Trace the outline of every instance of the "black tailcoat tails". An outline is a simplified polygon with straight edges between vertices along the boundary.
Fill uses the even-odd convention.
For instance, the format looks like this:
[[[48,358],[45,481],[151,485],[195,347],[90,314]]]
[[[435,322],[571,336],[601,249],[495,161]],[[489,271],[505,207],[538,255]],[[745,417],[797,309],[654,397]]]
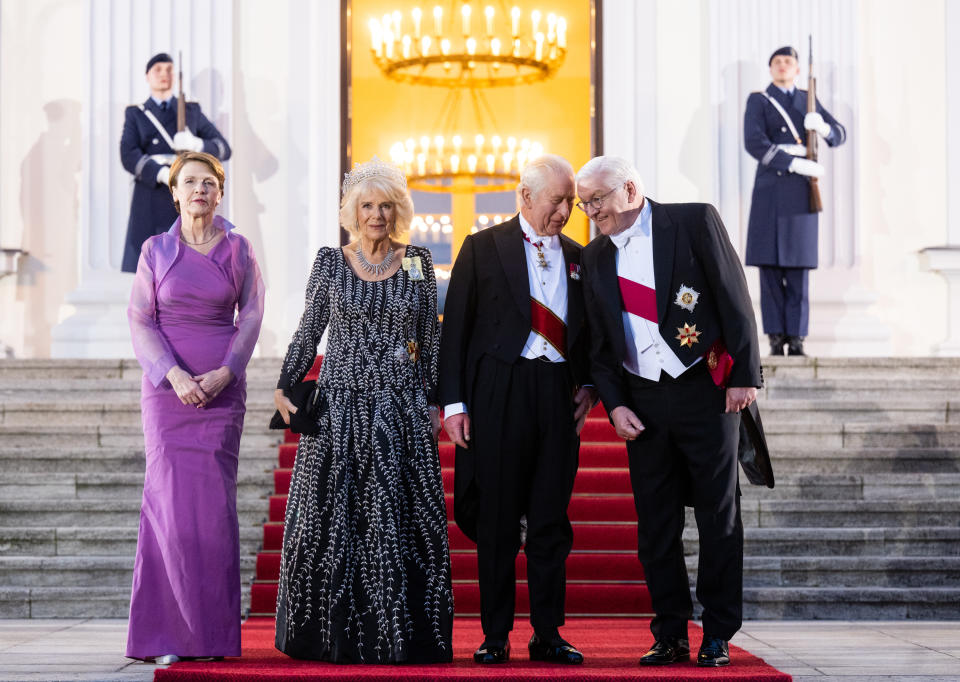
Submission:
[[[464,533],[477,542],[483,631],[490,638],[504,638],[513,625],[515,587],[514,562],[520,547],[520,516],[527,516],[528,528],[526,546],[532,622],[536,630],[548,632],[563,623],[564,562],[572,544],[572,531],[566,514],[578,461],[579,439],[575,432],[572,397],[576,387],[588,382],[588,338],[579,272],[581,246],[561,235],[567,291],[566,363],[552,363],[521,357],[531,329],[528,271],[519,216],[510,220],[467,237],[454,265],[445,304],[441,341],[438,397],[441,404],[465,403],[471,422],[469,449],[456,448],[454,519]]]
[[[701,357],[720,339],[735,362],[727,384],[732,387],[760,387],[761,377],[756,326],[743,272],[716,209],[708,204],[658,204],[651,201],[654,272],[659,332],[687,369],[676,379],[661,371],[659,381],[648,381],[623,369],[626,353],[622,303],[617,280],[615,244],[605,235],[594,240],[583,250],[584,296],[591,334],[591,376],[608,413],[623,405],[635,412],[646,428],[636,440],[626,442],[638,521],[638,547],[656,615],[650,626],[656,638],[686,635],[692,608],[682,542],[685,500],[692,500],[700,535],[700,567],[696,594],[704,608],[704,634],[729,639],[740,627],[742,615],[742,543],[737,462],[740,414],[725,414],[725,391],[714,384]],[[675,303],[680,286],[690,287],[700,294],[692,312]],[[701,332],[696,343],[681,346],[677,335],[686,324]]]
[[[150,97],[142,105],[126,107],[125,120],[120,143],[120,155],[123,166],[133,176],[134,184],[121,270],[135,273],[143,242],[149,237],[167,231],[178,216],[167,184],[157,183],[157,175],[164,165],[170,166],[171,161],[161,159],[162,155],[177,155],[141,108],[149,110],[157,119],[172,139],[176,132],[177,100],[174,96],[165,111]],[[199,103],[186,102],[186,124],[188,129],[204,141],[203,151],[225,161],[231,157],[231,149],[223,136],[201,111]]]

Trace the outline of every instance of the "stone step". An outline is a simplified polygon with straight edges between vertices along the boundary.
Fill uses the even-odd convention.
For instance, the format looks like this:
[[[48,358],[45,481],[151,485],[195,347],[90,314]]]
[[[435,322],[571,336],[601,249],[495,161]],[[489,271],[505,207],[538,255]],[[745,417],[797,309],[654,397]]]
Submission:
[[[0,527],[37,527],[89,525],[94,526],[126,526],[137,528],[139,521],[140,499],[112,500],[93,500],[81,499],[59,500],[52,506],[50,500],[22,499],[2,499],[0,503]],[[236,501],[240,526],[264,523],[268,516],[268,502],[264,499],[251,499],[241,498]]]
[[[15,381],[44,379],[63,380],[83,380],[116,379],[139,383],[142,377],[142,369],[135,359],[0,359],[0,385]],[[278,358],[252,358],[246,369],[248,379],[265,379],[272,377],[275,383],[280,371],[282,360]]]
[[[59,586],[37,587],[12,587],[0,586],[0,618],[22,619],[31,618],[113,618],[126,619],[129,615],[129,604],[131,585],[121,587],[67,587]],[[241,615],[249,612],[251,590],[246,584],[241,590]]]
[[[30,428],[40,424],[47,426],[84,426],[91,425],[114,426],[126,426],[141,429],[141,411],[138,397],[136,400],[117,403],[79,402],[36,402],[0,405],[0,426]],[[272,403],[254,403],[248,400],[245,418],[245,425],[249,423],[255,430],[266,430],[275,409]]]
[[[0,471],[12,473],[74,472],[78,474],[87,473],[139,473],[142,477],[145,466],[145,458],[141,443],[139,447],[133,446],[90,447],[53,449],[48,447],[28,447],[0,448]],[[272,470],[278,463],[276,445],[259,449],[246,449],[242,438],[238,473],[261,473]]]
[[[960,584],[960,557],[887,557],[883,556],[839,557],[806,556],[802,557],[744,556],[744,587],[889,587],[916,588]],[[698,556],[689,556],[686,561],[691,584],[695,586]]]
[[[872,528],[909,528],[939,526],[960,526],[960,500],[886,500],[882,501],[846,500],[802,500],[742,499],[742,513],[744,526],[764,528],[836,528],[849,527]],[[692,510],[687,510],[688,525],[695,526]]]
[[[852,448],[825,448],[821,449],[773,447],[770,453],[775,476],[797,474],[888,474],[930,473],[941,474],[960,472],[960,448],[944,447]]]
[[[943,375],[934,382],[927,380],[899,380],[893,382],[880,378],[850,378],[842,380],[818,379],[773,378],[765,380],[765,386],[760,390],[758,398],[761,405],[786,399],[800,399],[825,401],[844,400],[860,400],[868,402],[883,403],[893,400],[942,400],[957,404],[960,393],[960,376]]]
[[[813,451],[820,449],[905,448],[960,448],[960,424],[925,424],[877,422],[849,423],[792,423],[776,422],[769,425],[765,419],[764,424],[768,444],[772,451],[784,449],[806,449]]]
[[[855,398],[840,399],[796,398],[759,399],[758,403],[764,426],[795,423],[816,423],[843,424],[853,422],[905,422],[915,424],[936,424],[955,423],[960,421],[960,402],[951,402],[945,399],[913,398],[892,395],[889,400],[872,401]]]
[[[58,586],[81,587],[131,587],[135,557],[131,554],[127,556],[68,556],[46,557],[0,557],[0,584],[12,587],[53,587]],[[257,556],[241,554],[240,559],[241,580],[246,584],[253,580]]]
[[[128,499],[141,499],[144,476],[139,473],[0,473],[0,499],[46,499],[54,506],[59,500],[74,499],[103,500]],[[274,482],[272,474],[266,470],[258,473],[242,473],[237,476],[237,498],[265,498],[273,492]]]
[[[799,473],[782,470],[779,459],[774,459],[776,484],[774,489],[746,484],[745,478],[741,480],[741,488],[744,498],[750,499],[855,500],[907,500],[960,499],[960,473],[907,473],[899,474],[877,473],[837,473],[833,474],[809,473]],[[857,460],[851,460],[851,464],[855,465]]]
[[[137,524],[121,526],[0,527],[0,556],[28,556],[41,557],[64,556],[126,556],[131,557],[135,555],[138,532]],[[262,547],[263,527],[253,524],[241,524],[239,530],[241,555],[254,555]]]
[[[744,556],[760,557],[764,556],[795,557],[815,556],[822,557],[832,556],[849,557],[877,556],[892,557],[960,557],[960,527],[925,527],[889,528],[861,528],[853,527],[831,528],[814,527],[808,528],[767,528],[745,527]],[[698,551],[698,534],[695,527],[686,527],[683,534],[686,555],[695,555]]]
[[[793,619],[814,620],[913,620],[917,619],[938,620],[957,620],[960,601],[960,586],[911,588],[910,587],[744,587],[744,617],[748,619],[787,620]]]
[[[765,383],[788,379],[846,381],[861,381],[870,379],[892,383],[903,381],[911,382],[928,381],[935,383],[947,378],[960,376],[960,357],[942,358],[931,357],[849,358],[787,357],[762,357]]]
[[[143,432],[139,426],[127,425],[103,425],[92,424],[68,426],[45,425],[23,426],[0,426],[0,442],[4,451],[13,448],[37,448],[41,446],[62,452],[67,448],[86,449],[108,447],[143,448]],[[245,452],[262,451],[275,447],[280,441],[280,431],[270,432],[265,422],[262,428],[248,424],[244,429],[240,447],[241,458]]]

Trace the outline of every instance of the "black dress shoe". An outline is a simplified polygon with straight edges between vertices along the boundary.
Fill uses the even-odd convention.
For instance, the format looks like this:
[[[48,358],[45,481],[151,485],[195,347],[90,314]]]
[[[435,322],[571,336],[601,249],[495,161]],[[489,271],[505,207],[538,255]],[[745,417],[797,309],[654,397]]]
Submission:
[[[509,659],[510,646],[509,639],[502,643],[496,642],[489,642],[485,641],[478,650],[474,653],[473,658],[475,663],[484,664],[495,664],[507,662]]]
[[[640,665],[664,665],[684,661],[689,661],[690,655],[689,642],[687,638],[671,637],[666,637],[657,640],[651,649],[640,658]]]
[[[791,336],[786,338],[787,344],[787,355],[792,356],[805,356],[803,345],[803,337]]]
[[[705,636],[699,651],[697,659],[697,665],[705,667],[718,667],[730,665],[728,642],[720,638]]]
[[[770,343],[770,352],[771,356],[782,356],[784,353],[784,347],[786,340],[785,334],[768,334],[768,338]]]
[[[582,664],[584,659],[582,654],[570,644],[561,638],[557,637],[548,641],[534,634],[531,638],[528,645],[530,660],[574,665]]]

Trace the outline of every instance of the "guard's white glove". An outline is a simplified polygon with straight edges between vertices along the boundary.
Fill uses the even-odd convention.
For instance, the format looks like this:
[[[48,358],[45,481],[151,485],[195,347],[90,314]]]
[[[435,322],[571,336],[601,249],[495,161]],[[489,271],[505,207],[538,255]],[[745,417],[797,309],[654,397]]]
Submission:
[[[179,152],[182,151],[190,151],[199,152],[203,150],[204,140],[196,136],[188,130],[184,130],[176,133],[173,139],[174,145],[174,149]]]
[[[825,138],[831,133],[831,126],[826,122],[824,120],[821,114],[817,112],[809,112],[805,115],[804,122],[804,128],[807,130],[814,130],[820,135]]]
[[[157,184],[169,185],[170,166],[162,166],[157,175]]]
[[[788,168],[789,172],[811,177],[819,178],[824,175],[825,171],[824,166],[817,162],[803,158],[794,158],[791,162]]]

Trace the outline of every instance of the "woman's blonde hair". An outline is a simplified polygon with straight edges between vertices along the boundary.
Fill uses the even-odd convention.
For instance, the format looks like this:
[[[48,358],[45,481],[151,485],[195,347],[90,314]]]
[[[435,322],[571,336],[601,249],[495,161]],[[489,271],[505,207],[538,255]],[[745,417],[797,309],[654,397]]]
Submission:
[[[180,207],[174,191],[177,187],[178,177],[184,165],[191,161],[199,162],[207,166],[218,179],[219,187],[222,196],[224,191],[225,177],[225,173],[222,165],[216,157],[208,153],[191,151],[179,154],[170,167],[169,178],[169,186],[177,212],[180,213]]]
[[[351,234],[352,238],[359,238],[359,227],[357,217],[357,210],[360,199],[363,195],[371,190],[378,190],[390,201],[394,203],[396,210],[395,222],[389,236],[395,238],[407,232],[414,215],[414,205],[405,185],[402,185],[390,176],[378,174],[363,178],[350,185],[343,196],[339,213],[339,219],[341,227]]]

